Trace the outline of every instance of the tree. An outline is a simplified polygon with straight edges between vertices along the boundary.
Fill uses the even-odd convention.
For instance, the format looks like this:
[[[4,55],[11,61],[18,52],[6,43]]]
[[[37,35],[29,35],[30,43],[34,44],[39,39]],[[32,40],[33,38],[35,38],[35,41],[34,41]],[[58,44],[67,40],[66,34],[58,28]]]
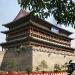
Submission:
[[[27,68],[25,70],[28,74],[29,75],[30,72],[32,72],[32,68],[31,65],[27,65]]]
[[[15,60],[14,59],[8,63],[8,72],[12,72],[16,70],[16,64],[17,64]]]
[[[44,59],[43,62],[42,60],[39,66],[39,68],[41,71],[42,69],[44,73],[45,69],[49,68],[48,67],[47,63]]]
[[[35,71],[39,72],[40,68],[37,66]]]
[[[74,0],[73,1],[71,0],[18,0],[18,2],[23,9],[30,9],[28,10],[33,11],[33,14],[38,15],[36,16],[40,16],[39,17],[44,19],[48,17],[52,14],[57,21],[57,23],[62,24],[66,25],[64,26],[69,26],[70,25],[75,28],[75,4]]]
[[[61,66],[61,70],[63,71],[67,71],[68,69],[68,63],[67,62]]]
[[[54,71],[57,72],[61,71],[61,69],[60,65],[56,64],[54,66]]]

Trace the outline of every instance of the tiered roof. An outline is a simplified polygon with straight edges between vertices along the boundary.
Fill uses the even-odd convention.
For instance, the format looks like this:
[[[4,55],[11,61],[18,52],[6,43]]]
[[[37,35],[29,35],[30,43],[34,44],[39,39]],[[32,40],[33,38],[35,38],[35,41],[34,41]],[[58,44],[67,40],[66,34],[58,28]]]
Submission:
[[[56,25],[54,25],[44,20],[39,18],[39,17],[33,15],[33,17],[31,13],[26,12],[26,11],[21,9],[20,11],[14,20],[12,22],[2,25],[8,28],[11,26],[17,25],[15,24],[18,23],[22,21],[28,19],[26,20],[30,19],[29,20],[31,19],[32,20],[33,18],[34,22],[37,18],[37,22],[40,21],[39,24],[41,21],[43,25],[50,25],[60,29],[61,30],[65,33],[69,34],[68,35],[72,34],[72,32],[66,30]]]
[[[29,23],[32,23],[33,25],[36,25],[38,27],[38,24],[40,25],[40,27],[38,28],[45,29],[48,32],[53,34],[59,36],[59,37],[63,37],[68,39],[71,39],[72,40],[72,38],[57,33],[52,32],[44,28],[41,28],[41,25],[53,26],[57,28],[60,30],[61,30],[68,35],[72,34],[73,33],[64,29],[63,29],[61,27],[54,25],[44,20],[43,20],[36,16],[33,15],[31,13],[28,13],[26,11],[20,10],[19,14],[16,16],[16,18],[14,19],[14,21],[11,22],[3,25],[4,26],[8,28],[10,27],[14,27],[16,25],[22,24],[23,22],[29,22]],[[5,33],[6,34],[15,30],[15,28],[11,30],[8,30],[8,31],[2,31],[2,33]],[[23,27],[23,25],[20,26],[20,27],[17,28],[16,29],[20,28],[20,27]],[[21,15],[22,14],[22,15]],[[21,15],[21,16],[20,15]]]

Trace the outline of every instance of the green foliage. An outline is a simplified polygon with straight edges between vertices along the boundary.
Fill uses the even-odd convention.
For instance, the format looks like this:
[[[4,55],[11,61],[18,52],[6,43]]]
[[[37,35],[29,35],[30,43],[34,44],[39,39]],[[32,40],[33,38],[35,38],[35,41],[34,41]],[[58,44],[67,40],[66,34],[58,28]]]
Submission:
[[[42,63],[39,65],[39,66],[43,68],[47,68],[48,66],[46,61],[44,60],[40,62]]]
[[[44,70],[48,68],[48,67],[47,63],[44,59],[43,62],[42,60],[39,66],[38,65],[38,70],[46,71]]]
[[[9,72],[14,71],[15,71],[16,67],[16,61],[14,60],[10,61],[8,64],[8,68]]]
[[[64,24],[67,26],[71,24],[72,27],[75,27],[75,2],[74,2],[71,0],[18,0],[18,2],[23,9],[30,9],[28,10],[33,11],[33,14],[38,15],[36,16],[40,16],[39,17],[44,19],[48,17],[52,14],[57,21],[57,23]]]
[[[68,63],[66,62],[65,64],[61,66],[61,70],[63,71],[68,69]]]
[[[29,64],[26,69],[24,70],[28,73],[32,72],[32,68]]]
[[[54,66],[54,71],[57,72],[61,71],[61,69],[60,65],[56,64]]]
[[[7,67],[8,63],[7,62],[3,62],[1,68],[1,70],[6,71],[7,71]]]
[[[37,66],[35,71],[39,72],[40,70],[39,66],[38,68]]]
[[[16,67],[16,61],[14,60],[10,61],[4,62],[2,64],[1,70],[10,72],[15,71]]]

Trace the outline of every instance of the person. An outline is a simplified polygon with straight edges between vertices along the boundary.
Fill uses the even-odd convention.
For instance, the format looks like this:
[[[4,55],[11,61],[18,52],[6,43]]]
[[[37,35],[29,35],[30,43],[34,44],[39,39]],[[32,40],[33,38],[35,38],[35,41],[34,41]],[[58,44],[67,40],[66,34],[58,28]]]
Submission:
[[[70,59],[68,66],[68,72],[67,70],[68,74],[69,75],[71,75],[75,69],[75,62],[74,62],[71,60]]]

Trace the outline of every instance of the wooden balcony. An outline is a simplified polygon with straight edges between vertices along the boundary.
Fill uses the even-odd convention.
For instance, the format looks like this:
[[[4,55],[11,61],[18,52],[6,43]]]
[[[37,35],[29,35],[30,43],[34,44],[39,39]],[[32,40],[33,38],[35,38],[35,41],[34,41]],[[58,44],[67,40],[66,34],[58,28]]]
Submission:
[[[20,39],[24,37],[27,37],[29,35],[28,31],[27,33],[23,33],[12,37],[7,37],[6,41],[7,39],[7,42],[14,40]]]
[[[31,36],[35,37],[36,38],[41,39],[46,41],[55,43],[63,46],[70,47],[70,41],[68,41],[57,36],[51,35],[41,34],[43,33],[39,32],[31,31]]]

